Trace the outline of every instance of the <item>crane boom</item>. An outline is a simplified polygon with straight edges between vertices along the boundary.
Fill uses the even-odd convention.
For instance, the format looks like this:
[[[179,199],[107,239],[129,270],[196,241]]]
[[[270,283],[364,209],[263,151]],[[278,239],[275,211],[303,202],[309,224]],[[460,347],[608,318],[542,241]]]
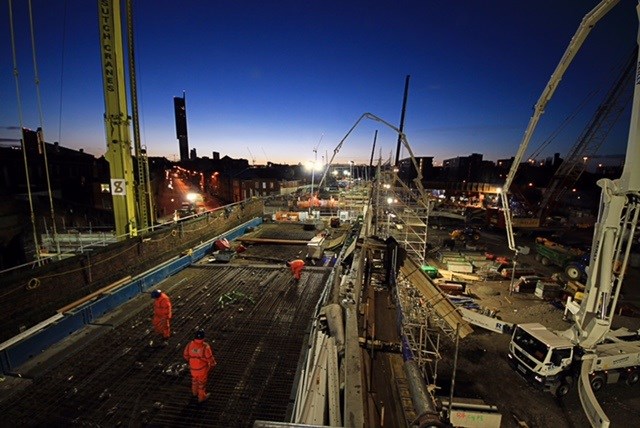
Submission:
[[[590,32],[601,18],[606,15],[620,0],[603,0],[585,16],[571,40],[560,61],[549,80],[534,108],[534,112],[525,131],[523,138],[501,191],[500,195],[504,212],[507,237],[509,248],[517,254],[518,250],[516,247],[508,199],[508,192],[537,125],[548,103],[567,69]]]
[[[128,115],[125,82],[120,7],[120,0],[98,0],[100,38],[105,102],[105,123],[107,146],[105,157],[109,163],[111,182],[111,189],[116,229],[116,234],[119,238],[127,236],[136,236],[138,229],[135,196],[135,189]]]

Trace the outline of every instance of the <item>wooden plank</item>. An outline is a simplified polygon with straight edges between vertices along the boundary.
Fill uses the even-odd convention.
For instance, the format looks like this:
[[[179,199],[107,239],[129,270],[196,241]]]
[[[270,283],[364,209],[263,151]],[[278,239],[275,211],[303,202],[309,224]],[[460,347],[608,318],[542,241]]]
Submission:
[[[86,296],[71,303],[57,310],[57,313],[62,314],[68,312],[76,307],[112,290],[127,283],[131,281],[131,276],[127,276]]]
[[[236,239],[243,243],[268,244],[272,244],[295,245],[306,245],[310,240],[295,240],[279,239],[257,238],[249,238],[241,237]]]
[[[335,345],[335,341],[333,337],[330,337],[328,343],[328,395],[329,417],[329,426],[339,427],[343,426],[340,405],[340,389],[338,361],[337,349]]]
[[[327,348],[326,341],[323,341],[314,363],[312,370],[308,378],[308,389],[305,398],[300,418],[297,422],[299,423],[317,425],[324,425],[324,417],[327,404],[326,390],[327,374]]]

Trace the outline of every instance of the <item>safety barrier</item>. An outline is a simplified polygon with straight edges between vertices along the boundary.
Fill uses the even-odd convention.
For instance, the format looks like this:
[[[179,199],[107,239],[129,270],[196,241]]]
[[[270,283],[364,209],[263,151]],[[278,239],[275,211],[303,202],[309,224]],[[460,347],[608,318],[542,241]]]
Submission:
[[[187,254],[175,257],[133,278],[122,286],[106,292],[99,297],[50,318],[14,337],[0,344],[0,368],[3,374],[14,374],[15,370],[32,358],[40,354],[53,345],[86,326],[95,322],[101,317],[140,294],[145,292],[162,281],[203,258],[212,248],[216,240],[225,239],[232,241],[244,234],[247,229],[255,227],[262,223],[262,217],[257,217],[207,241],[190,250]]]

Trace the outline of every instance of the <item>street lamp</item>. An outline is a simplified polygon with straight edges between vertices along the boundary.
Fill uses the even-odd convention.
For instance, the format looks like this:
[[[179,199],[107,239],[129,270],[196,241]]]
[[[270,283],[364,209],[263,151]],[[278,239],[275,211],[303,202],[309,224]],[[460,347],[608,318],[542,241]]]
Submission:
[[[186,195],[186,199],[190,202],[193,203],[197,200],[198,196],[196,193],[189,193]]]

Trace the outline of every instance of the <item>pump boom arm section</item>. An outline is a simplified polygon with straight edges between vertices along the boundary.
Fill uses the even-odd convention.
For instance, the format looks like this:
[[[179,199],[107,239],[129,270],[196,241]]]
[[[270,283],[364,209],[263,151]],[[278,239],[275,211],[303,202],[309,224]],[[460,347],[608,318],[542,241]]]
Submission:
[[[635,82],[630,124],[625,162],[621,176],[618,180],[600,179],[597,184],[602,188],[598,220],[595,226],[588,274],[585,286],[585,296],[576,315],[573,327],[562,334],[589,350],[602,341],[610,328],[628,261],[634,232],[637,225],[640,208],[640,79],[636,78]],[[640,71],[636,62],[636,77]],[[640,22],[640,4],[637,8]]]
[[[559,63],[554,71],[534,108],[534,112],[525,131],[524,136],[515,157],[500,194],[502,204],[504,212],[508,244],[510,249],[517,253],[509,204],[508,197],[508,192],[537,125],[549,101],[553,95],[558,85],[575,56],[592,29],[604,15],[620,1],[618,0],[603,0],[584,17],[576,32],[572,38]]]
[[[348,136],[351,134],[361,121],[365,118],[379,122],[390,128],[398,134],[401,141],[408,153],[413,166],[417,174],[413,181],[414,184],[418,190],[419,196],[415,201],[428,211],[429,211],[429,203],[427,194],[422,184],[422,178],[421,169],[418,164],[411,148],[405,136],[398,128],[381,118],[369,112],[365,112],[359,117],[355,123],[349,130],[336,147],[330,160],[325,166],[323,174],[319,182],[318,187],[320,189],[324,183],[330,166],[332,165],[335,157],[340,150]],[[405,183],[400,182],[400,185],[404,187],[406,190],[410,190]]]

